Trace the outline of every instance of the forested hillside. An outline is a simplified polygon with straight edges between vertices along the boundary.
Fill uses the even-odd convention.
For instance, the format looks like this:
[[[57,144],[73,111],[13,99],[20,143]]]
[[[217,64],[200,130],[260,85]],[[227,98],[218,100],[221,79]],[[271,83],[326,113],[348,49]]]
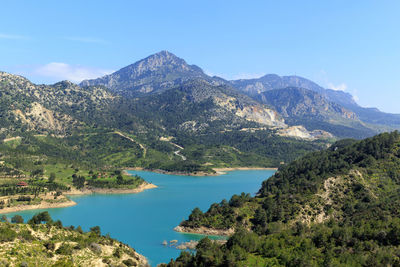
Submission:
[[[399,264],[400,248],[400,222],[399,218],[400,202],[399,196],[400,184],[400,133],[394,132],[379,135],[362,141],[346,140],[339,141],[326,150],[309,154],[279,169],[275,175],[263,182],[261,189],[256,197],[244,194],[232,197],[230,201],[225,200],[218,204],[213,204],[208,211],[204,213],[198,209],[194,209],[188,220],[180,225],[188,230],[202,226],[217,229],[235,228],[236,232],[224,246],[219,246],[206,239],[199,243],[196,254],[192,255],[185,252],[168,266],[323,266],[395,266]]]

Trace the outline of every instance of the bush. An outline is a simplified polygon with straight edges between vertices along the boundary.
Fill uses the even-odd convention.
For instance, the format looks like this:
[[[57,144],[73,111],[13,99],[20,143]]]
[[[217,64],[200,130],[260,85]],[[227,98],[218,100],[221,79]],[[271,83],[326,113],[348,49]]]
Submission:
[[[95,226],[91,228],[90,227],[90,231],[95,234],[99,236],[101,235],[101,231],[99,226]]]
[[[73,248],[70,244],[64,243],[55,251],[57,254],[64,255],[71,255],[73,252]]]
[[[1,229],[0,227],[0,242],[10,242],[12,241],[16,238],[17,234],[16,232],[11,229],[10,229],[6,227],[2,227]]]
[[[122,261],[126,266],[136,266],[137,265],[136,262],[135,262],[131,259],[127,259]]]
[[[55,244],[52,242],[47,242],[43,244],[45,245],[43,246],[45,246],[47,250],[54,251],[55,247]]]

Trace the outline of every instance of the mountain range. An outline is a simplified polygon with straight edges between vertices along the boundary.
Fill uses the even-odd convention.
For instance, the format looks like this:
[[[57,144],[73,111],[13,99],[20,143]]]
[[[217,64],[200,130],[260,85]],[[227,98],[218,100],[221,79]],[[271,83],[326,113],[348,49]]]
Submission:
[[[0,72],[0,138],[4,140],[24,140],[11,146],[0,147],[9,153],[42,153],[41,157],[56,160],[60,157],[67,161],[74,159],[75,164],[128,167],[141,167],[153,169],[188,171],[211,171],[213,167],[238,166],[252,166],[275,167],[284,162],[289,162],[309,152],[322,149],[338,138],[363,138],[388,130],[400,127],[399,115],[387,114],[374,109],[359,107],[350,94],[323,88],[309,80],[295,76],[266,75],[258,79],[229,81],[219,77],[212,77],[204,73],[200,67],[188,64],[182,59],[167,51],[162,51],[98,79],[83,81],[78,85],[68,81],[62,81],[52,85],[38,85],[21,76]]]
[[[209,87],[222,88],[227,92],[235,92],[236,96],[246,95],[260,104],[264,104],[276,113],[276,117],[283,118],[286,126],[294,126],[303,125],[308,131],[319,130],[326,131],[339,138],[351,137],[356,138],[363,138],[387,130],[400,128],[400,115],[384,113],[375,108],[364,108],[358,105],[350,93],[326,89],[307,79],[296,76],[281,76],[269,74],[257,79],[226,80],[217,76],[212,77],[205,74],[200,67],[188,64],[182,59],[167,51],[162,51],[98,79],[81,81],[81,86],[104,86],[116,93],[125,96],[139,98],[148,95],[155,95],[183,85],[190,81],[201,81]],[[271,118],[273,120],[264,124],[284,127],[282,119],[279,124]],[[201,88],[200,83],[196,85]]]

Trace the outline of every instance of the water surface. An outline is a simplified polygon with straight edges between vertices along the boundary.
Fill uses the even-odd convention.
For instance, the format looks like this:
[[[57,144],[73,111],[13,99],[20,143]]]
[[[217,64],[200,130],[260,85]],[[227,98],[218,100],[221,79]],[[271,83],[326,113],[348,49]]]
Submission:
[[[243,192],[255,194],[260,187],[263,180],[271,176],[275,172],[268,170],[248,170],[244,171],[233,171],[220,176],[201,177],[168,175],[142,171],[129,171],[130,173],[139,175],[149,182],[155,183],[159,187],[136,194],[103,195],[99,194],[71,197],[78,205],[66,208],[48,209],[53,219],[62,221],[64,225],[81,225],[86,232],[92,226],[99,225],[103,234],[109,233],[112,237],[130,245],[149,259],[150,264],[154,266],[162,262],[168,262],[179,255],[180,251],[174,248],[162,245],[163,240],[177,240],[181,242],[200,239],[200,235],[178,233],[173,230],[183,219],[187,218],[193,208],[198,207],[205,212],[213,202],[219,202],[224,198],[229,200],[232,195]],[[22,215],[25,220],[32,217],[39,210],[31,210],[17,213]],[[7,214],[8,218],[14,214]]]

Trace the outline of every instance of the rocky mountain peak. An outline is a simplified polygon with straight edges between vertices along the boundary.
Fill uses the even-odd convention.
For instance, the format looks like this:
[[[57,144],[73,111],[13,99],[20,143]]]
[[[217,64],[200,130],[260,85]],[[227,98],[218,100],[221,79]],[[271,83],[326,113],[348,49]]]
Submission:
[[[185,60],[182,59],[169,52],[165,50],[154,54],[127,67],[120,70],[128,70],[132,71],[135,76],[139,76],[146,73],[150,71],[156,71],[164,68],[169,69],[177,69],[181,71],[190,71],[192,66],[188,65]]]
[[[81,86],[98,85],[102,85],[112,90],[127,96],[140,95],[162,91],[176,86],[182,84],[182,82],[198,78],[209,79],[209,78],[198,66],[190,65],[184,60],[178,57],[172,53],[164,50],[140,60],[113,73],[97,79],[84,81],[80,84]]]

